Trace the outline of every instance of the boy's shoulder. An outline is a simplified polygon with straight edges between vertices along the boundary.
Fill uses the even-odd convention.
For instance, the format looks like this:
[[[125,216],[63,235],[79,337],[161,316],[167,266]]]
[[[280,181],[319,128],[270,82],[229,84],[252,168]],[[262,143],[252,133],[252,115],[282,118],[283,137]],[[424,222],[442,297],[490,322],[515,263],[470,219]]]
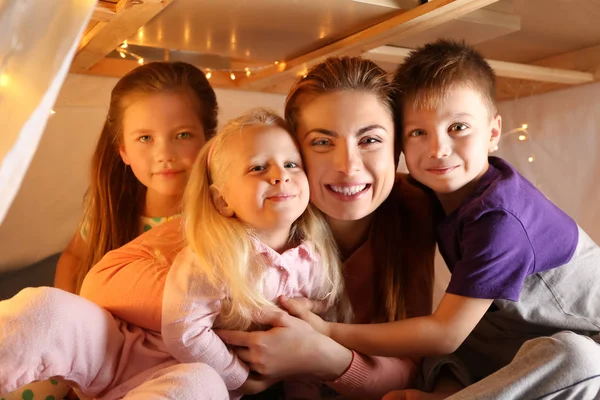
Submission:
[[[459,209],[460,219],[478,219],[484,214],[491,212],[498,211],[512,215],[518,219],[525,217],[537,210],[549,207],[556,208],[535,186],[524,177],[509,163],[497,157],[489,157],[490,165],[488,170],[481,179],[473,193]]]

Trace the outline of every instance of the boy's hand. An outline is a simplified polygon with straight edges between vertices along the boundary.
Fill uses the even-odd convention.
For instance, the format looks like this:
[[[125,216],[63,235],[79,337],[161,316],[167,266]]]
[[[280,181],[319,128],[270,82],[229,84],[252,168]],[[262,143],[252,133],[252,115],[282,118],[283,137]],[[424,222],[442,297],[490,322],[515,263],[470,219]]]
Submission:
[[[330,337],[330,324],[315,313],[322,313],[326,311],[326,302],[310,300],[305,298],[288,298],[284,296],[280,296],[280,302],[281,306],[292,315],[305,321],[314,329],[325,336]]]
[[[246,395],[251,395],[260,393],[266,390],[273,385],[280,381],[280,379],[267,378],[264,376],[254,372],[251,372],[245,382],[238,390],[242,393]]]

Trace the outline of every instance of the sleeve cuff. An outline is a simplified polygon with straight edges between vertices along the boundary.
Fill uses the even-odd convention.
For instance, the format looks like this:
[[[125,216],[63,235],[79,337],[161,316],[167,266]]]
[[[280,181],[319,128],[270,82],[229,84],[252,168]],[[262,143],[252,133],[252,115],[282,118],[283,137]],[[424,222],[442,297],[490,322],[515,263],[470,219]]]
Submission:
[[[357,388],[363,387],[369,376],[372,369],[364,359],[360,355],[353,351],[352,352],[352,360],[347,370],[339,377],[333,381],[328,383],[332,388],[336,389],[337,386],[344,387],[344,392],[351,392]]]
[[[228,390],[231,391],[239,389],[243,385],[247,379],[249,375],[249,367],[241,361],[237,361],[238,363],[237,367],[229,374],[223,377],[224,378],[224,382]]]

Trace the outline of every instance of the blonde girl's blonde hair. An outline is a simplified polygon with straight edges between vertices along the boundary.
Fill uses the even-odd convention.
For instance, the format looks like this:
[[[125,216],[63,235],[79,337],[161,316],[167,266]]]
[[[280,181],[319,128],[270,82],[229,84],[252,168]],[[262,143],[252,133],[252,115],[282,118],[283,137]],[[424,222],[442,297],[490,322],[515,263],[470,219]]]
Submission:
[[[84,279],[91,268],[108,252],[118,248],[132,240],[140,234],[140,217],[143,211],[146,189],[137,179],[129,166],[125,165],[119,153],[123,138],[123,116],[129,105],[140,96],[162,93],[181,93],[188,96],[194,105],[203,127],[206,141],[214,135],[217,125],[218,106],[215,93],[202,71],[190,64],[179,62],[153,62],[137,67],[121,78],[112,90],[107,118],[102,130],[91,162],[90,183],[84,199],[84,213],[80,229],[84,236],[85,250],[78,265],[76,290],[78,294]]]
[[[252,325],[257,311],[275,305],[265,297],[263,283],[266,266],[256,254],[251,228],[235,217],[225,217],[215,207],[210,191],[212,185],[221,190],[226,183],[228,169],[235,155],[229,154],[227,146],[238,135],[248,134],[247,127],[278,127],[289,132],[284,120],[270,109],[258,108],[228,122],[202,149],[192,170],[184,197],[185,234],[188,245],[195,254],[203,275],[212,286],[226,288],[227,300],[223,302],[218,325],[232,329],[246,330]],[[337,248],[324,217],[310,206],[293,224],[289,240],[294,243],[310,241],[321,260],[322,273],[312,289],[315,299],[324,300],[332,307],[343,297],[343,282]],[[343,317],[349,312],[345,310],[339,314]]]

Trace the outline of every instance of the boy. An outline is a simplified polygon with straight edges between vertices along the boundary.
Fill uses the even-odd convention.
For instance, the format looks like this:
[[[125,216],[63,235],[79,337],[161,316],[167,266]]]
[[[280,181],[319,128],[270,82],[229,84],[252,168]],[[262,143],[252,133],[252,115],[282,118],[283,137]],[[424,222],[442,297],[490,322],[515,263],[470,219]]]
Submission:
[[[423,368],[423,390],[431,390],[441,374],[450,372],[464,385],[473,385],[455,394],[451,399],[599,398],[600,391],[600,249],[575,223],[505,161],[488,155],[497,149],[501,134],[501,118],[495,109],[495,74],[482,56],[465,44],[441,40],[414,50],[396,72],[394,82],[397,87],[396,109],[407,166],[412,177],[431,190],[438,200],[444,215],[437,227],[438,246],[452,274],[448,289],[433,315],[384,324],[364,326],[324,323],[310,316],[311,324],[343,345],[366,354],[385,356],[438,356],[425,360]],[[444,398],[450,393],[430,394],[412,390],[389,394],[386,398]]]

